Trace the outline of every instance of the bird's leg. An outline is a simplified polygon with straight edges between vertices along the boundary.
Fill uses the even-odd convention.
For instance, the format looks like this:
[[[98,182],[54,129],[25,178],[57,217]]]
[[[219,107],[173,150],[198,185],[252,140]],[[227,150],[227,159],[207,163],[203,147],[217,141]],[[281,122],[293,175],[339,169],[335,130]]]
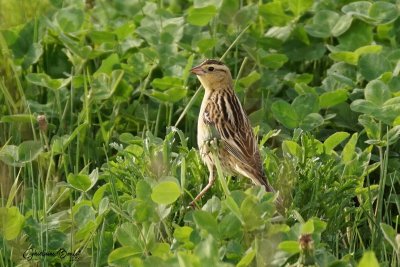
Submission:
[[[190,204],[190,206],[194,207],[196,201],[197,201],[210,189],[214,182],[215,181],[214,170],[213,166],[209,166],[208,165],[210,174],[209,175],[209,179],[208,183],[194,199]]]

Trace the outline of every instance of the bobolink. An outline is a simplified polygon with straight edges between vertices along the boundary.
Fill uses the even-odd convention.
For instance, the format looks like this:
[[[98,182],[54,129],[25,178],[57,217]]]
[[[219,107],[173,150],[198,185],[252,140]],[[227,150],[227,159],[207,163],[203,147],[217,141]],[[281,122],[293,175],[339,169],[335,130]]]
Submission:
[[[191,72],[197,76],[206,91],[201,106],[198,121],[197,140],[200,153],[202,159],[207,166],[209,171],[209,181],[207,185],[195,198],[191,204],[200,199],[211,186],[215,180],[215,164],[213,154],[219,159],[223,172],[230,174],[239,174],[249,178],[257,185],[263,185],[267,191],[274,192],[273,188],[268,183],[263,168],[257,144],[257,140],[252,129],[248,118],[243,109],[239,100],[234,91],[232,77],[229,68],[224,64],[218,60],[208,59],[199,65],[191,69]],[[213,145],[217,149],[212,149]]]

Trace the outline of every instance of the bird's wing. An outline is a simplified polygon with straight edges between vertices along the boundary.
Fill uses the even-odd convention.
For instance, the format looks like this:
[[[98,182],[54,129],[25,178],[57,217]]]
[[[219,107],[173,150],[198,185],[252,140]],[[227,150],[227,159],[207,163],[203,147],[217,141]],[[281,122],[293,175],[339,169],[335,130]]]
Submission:
[[[226,93],[221,93],[215,96],[213,100],[209,101],[203,114],[203,121],[212,128],[211,131],[214,132],[214,136],[220,139],[225,149],[241,163],[245,169],[252,170],[261,169],[261,165],[257,143],[248,119],[238,99],[232,91],[230,94]]]

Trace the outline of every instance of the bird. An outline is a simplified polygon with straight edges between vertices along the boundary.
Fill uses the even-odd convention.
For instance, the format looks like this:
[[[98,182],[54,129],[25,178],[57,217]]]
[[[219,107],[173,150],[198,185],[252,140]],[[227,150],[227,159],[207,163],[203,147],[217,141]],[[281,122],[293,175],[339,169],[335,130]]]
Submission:
[[[199,113],[197,128],[197,142],[201,158],[209,170],[209,174],[208,183],[194,199],[190,204],[193,206],[211,187],[215,180],[216,166],[215,157],[219,160],[222,169],[225,174],[234,175],[241,175],[250,179],[254,184],[264,186],[265,190],[269,192],[276,192],[270,184],[269,184],[262,165],[257,139],[252,129],[249,119],[244,110],[234,90],[232,77],[229,68],[221,61],[214,59],[207,59],[191,69],[191,73],[195,74],[205,90]]]

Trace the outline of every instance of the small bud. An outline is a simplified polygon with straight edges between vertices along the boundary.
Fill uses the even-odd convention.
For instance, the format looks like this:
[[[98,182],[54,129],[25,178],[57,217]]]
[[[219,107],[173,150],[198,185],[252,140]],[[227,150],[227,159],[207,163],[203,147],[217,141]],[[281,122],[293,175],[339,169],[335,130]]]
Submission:
[[[45,115],[38,115],[37,118],[37,123],[38,121],[40,131],[43,131],[41,132],[46,133],[48,128],[48,125],[47,120]]]
[[[301,266],[311,266],[315,264],[314,246],[314,242],[312,238],[311,234],[302,234],[299,238],[300,255],[299,262]]]

